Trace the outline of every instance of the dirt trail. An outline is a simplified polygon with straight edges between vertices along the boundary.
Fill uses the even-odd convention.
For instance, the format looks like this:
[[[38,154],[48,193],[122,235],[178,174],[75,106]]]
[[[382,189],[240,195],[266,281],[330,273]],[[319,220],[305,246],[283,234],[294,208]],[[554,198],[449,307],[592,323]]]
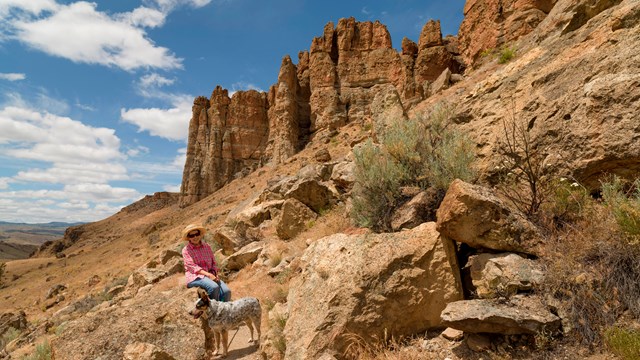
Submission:
[[[236,330],[229,331],[229,339],[231,343],[228,349],[228,354],[225,360],[238,360],[236,359],[254,360],[261,359],[258,345],[256,345],[249,343],[250,337],[250,333],[247,326],[243,325],[238,330],[236,334]],[[221,359],[220,355],[215,359]],[[256,334],[254,330],[254,337]]]

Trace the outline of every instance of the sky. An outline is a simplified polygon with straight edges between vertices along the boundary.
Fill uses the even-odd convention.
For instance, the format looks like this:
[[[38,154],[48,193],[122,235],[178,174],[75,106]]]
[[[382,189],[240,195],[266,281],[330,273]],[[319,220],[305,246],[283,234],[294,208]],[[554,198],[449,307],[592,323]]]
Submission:
[[[308,50],[314,37],[321,36],[325,23],[352,16],[359,21],[381,21],[390,31],[394,48],[399,50],[403,36],[417,42],[422,26],[430,19],[440,19],[443,35],[456,34],[463,17],[464,0],[378,0],[372,1],[350,0],[121,0],[117,1],[33,0],[0,0],[0,221],[38,223],[55,221],[86,222],[103,219],[145,196],[161,191],[179,192],[185,158],[187,136],[193,98],[201,95],[209,97],[216,84],[233,91],[253,89],[266,92],[276,81],[282,58],[288,54],[296,64],[299,51]]]

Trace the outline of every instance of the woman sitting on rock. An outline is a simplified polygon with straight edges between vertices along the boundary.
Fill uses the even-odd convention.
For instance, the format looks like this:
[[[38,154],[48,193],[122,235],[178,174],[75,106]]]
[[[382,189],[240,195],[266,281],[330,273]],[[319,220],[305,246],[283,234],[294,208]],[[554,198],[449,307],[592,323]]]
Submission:
[[[210,299],[221,301],[229,301],[231,298],[231,292],[227,285],[218,277],[218,269],[212,249],[203,239],[206,232],[206,228],[194,224],[190,224],[182,231],[182,239],[188,241],[186,245],[182,250],[186,278],[187,284],[187,288],[198,287],[202,288],[207,292]]]

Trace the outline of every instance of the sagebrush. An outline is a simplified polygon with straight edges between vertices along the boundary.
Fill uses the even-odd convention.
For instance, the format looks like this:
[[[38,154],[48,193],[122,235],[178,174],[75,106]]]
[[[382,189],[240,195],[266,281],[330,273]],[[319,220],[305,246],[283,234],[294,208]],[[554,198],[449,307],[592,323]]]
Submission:
[[[437,105],[429,115],[422,114],[407,120],[397,119],[390,121],[387,127],[379,131],[379,145],[370,140],[354,150],[355,160],[355,182],[352,194],[353,203],[352,216],[358,225],[371,228],[376,231],[391,231],[390,219],[395,209],[407,200],[402,195],[402,187],[417,187],[423,190],[431,188],[443,194],[453,180],[457,178],[472,182],[476,175],[473,164],[475,159],[472,143],[467,136],[451,128],[451,118],[454,113],[453,108],[446,104]]]

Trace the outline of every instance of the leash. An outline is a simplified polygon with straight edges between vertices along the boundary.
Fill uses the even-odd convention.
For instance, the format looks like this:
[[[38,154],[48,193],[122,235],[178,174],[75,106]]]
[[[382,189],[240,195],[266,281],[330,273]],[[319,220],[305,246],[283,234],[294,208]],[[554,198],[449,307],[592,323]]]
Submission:
[[[239,325],[237,329],[236,330],[236,331],[229,342],[227,346],[228,347],[230,347],[231,344],[237,334],[239,330]]]

